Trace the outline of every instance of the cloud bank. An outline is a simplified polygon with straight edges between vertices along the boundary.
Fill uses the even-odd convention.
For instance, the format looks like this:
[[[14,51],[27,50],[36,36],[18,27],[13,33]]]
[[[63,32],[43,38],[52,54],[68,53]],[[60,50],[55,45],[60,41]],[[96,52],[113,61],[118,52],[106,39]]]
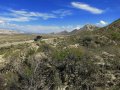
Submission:
[[[36,12],[32,12],[25,10],[18,10],[10,9],[6,12],[3,12],[3,15],[1,12],[0,17],[0,24],[1,22],[1,21],[8,22],[28,22],[29,21],[43,19],[44,20],[56,18],[62,18],[66,16],[70,15],[73,13],[69,10],[60,9],[58,10],[52,11],[49,13]]]
[[[77,24],[76,26],[70,25],[63,26],[51,25],[53,26],[47,25],[22,25],[7,23],[2,23],[1,25],[0,23],[0,28],[6,29],[10,30],[8,29],[13,30],[14,30],[26,33],[49,33],[56,32],[65,31],[63,30],[71,31],[77,27],[79,26]]]
[[[9,29],[16,30],[28,33],[46,33],[57,32],[65,30],[71,30],[72,28],[73,27],[64,26],[66,27],[62,26],[56,26],[58,25],[54,26],[53,24],[53,26],[49,25],[32,25],[28,24],[30,23],[34,20],[41,20],[41,19],[45,20],[57,18],[65,18],[63,17],[68,16],[72,14],[72,12],[70,10],[60,9],[45,13],[39,12],[28,11],[23,9],[24,10],[20,10],[8,9],[9,10],[4,10],[7,12],[0,13],[0,28]],[[20,25],[16,23],[18,22],[22,24],[22,22],[27,22],[27,25]]]

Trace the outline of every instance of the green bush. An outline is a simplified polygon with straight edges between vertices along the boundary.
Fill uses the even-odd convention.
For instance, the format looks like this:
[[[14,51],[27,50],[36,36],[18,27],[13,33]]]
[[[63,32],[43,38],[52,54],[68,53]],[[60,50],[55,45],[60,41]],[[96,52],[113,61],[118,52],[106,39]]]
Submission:
[[[7,87],[11,86],[12,84],[17,82],[18,81],[18,77],[17,74],[16,74],[13,72],[8,72],[4,74],[4,78],[6,79]]]
[[[30,56],[34,54],[35,54],[36,50],[34,48],[30,48],[27,52],[27,55]]]
[[[117,32],[116,34],[115,32],[111,34],[111,38],[114,40],[120,40],[120,33]]]
[[[24,69],[24,73],[27,78],[30,78],[32,76],[33,72],[33,71],[30,67],[26,66]]]
[[[60,49],[54,50],[52,53],[51,57],[56,60],[63,60],[71,57],[80,58],[83,54],[84,50],[81,48],[69,48],[62,50]]]
[[[53,48],[51,46],[45,43],[42,43],[39,47],[37,51],[38,52],[48,52]]]

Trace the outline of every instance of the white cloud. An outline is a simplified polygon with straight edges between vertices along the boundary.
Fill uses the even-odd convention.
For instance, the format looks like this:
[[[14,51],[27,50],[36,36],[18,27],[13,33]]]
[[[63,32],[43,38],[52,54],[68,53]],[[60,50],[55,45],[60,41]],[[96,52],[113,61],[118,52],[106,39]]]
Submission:
[[[103,20],[100,20],[99,23],[96,24],[99,26],[104,26],[108,24],[109,23]]]
[[[105,25],[109,24],[108,23],[102,20],[101,19],[100,24]]]
[[[9,9],[8,11],[4,13],[3,11],[3,15],[1,12],[0,16],[0,20],[2,21],[9,22],[14,22],[12,21],[19,22],[25,22],[29,21],[42,19],[45,20],[55,18],[63,18],[64,17],[72,14],[70,10],[66,10],[62,9],[54,11],[52,11],[49,13],[34,12],[32,12],[24,10],[17,10]]]
[[[62,18],[66,16],[71,15],[73,13],[69,10],[60,9],[58,10],[52,11],[53,13]]]
[[[27,17],[21,17],[23,16],[19,17],[11,17],[13,18],[9,17],[0,16],[0,19],[6,22],[13,22],[11,21],[20,22],[24,22],[32,20],[35,20],[35,18]]]
[[[35,12],[31,12],[23,10],[9,10],[11,11],[13,16],[17,16],[30,17],[40,17],[46,20],[47,19],[52,18],[56,18],[56,15],[55,15],[51,13],[45,13]]]
[[[0,24],[4,24],[5,22],[6,21],[0,20]]]
[[[79,2],[71,2],[71,5],[76,8],[88,11],[94,14],[101,14],[105,11],[104,10],[96,8],[97,7],[93,7],[87,4]]]
[[[40,18],[44,19],[44,20],[52,18],[58,18],[53,14],[44,13],[36,12],[31,12],[23,10],[14,10],[12,9],[8,11],[9,12],[2,14],[4,15],[1,14],[0,18],[2,21],[11,22],[13,21],[18,22],[24,22],[34,20],[38,20]]]

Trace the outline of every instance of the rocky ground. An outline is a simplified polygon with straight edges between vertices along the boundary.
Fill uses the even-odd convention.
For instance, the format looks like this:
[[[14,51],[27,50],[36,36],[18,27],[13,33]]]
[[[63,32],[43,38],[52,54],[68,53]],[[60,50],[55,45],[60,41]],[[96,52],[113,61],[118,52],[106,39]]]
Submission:
[[[4,47],[0,48],[0,90],[119,90],[120,88],[120,41],[119,37],[118,32],[111,35],[111,33],[106,31],[102,31],[106,33],[101,35],[101,31],[97,31],[91,30],[93,31],[83,31],[76,35],[67,36],[63,37],[49,38],[29,43],[23,43],[6,47]],[[114,21],[113,26],[118,27],[115,25],[120,25],[115,23]],[[113,30],[115,29],[112,26]]]

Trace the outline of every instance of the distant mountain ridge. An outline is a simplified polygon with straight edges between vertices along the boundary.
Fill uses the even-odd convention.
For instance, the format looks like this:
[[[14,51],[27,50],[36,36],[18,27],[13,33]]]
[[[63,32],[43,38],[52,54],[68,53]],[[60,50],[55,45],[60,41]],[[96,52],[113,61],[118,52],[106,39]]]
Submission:
[[[69,32],[65,30],[57,33],[53,33],[55,34],[60,35],[65,35],[69,34]]]
[[[98,26],[90,24],[88,24],[86,25],[79,30],[83,30],[92,31],[99,28]]]
[[[57,33],[58,34],[63,35],[67,35],[70,34],[68,35],[75,34],[76,34],[84,30],[88,31],[92,31],[100,28],[100,27],[90,24],[86,24],[88,25],[84,25],[82,28],[78,29],[74,29],[74,30],[70,32],[66,31],[67,30]]]
[[[2,29],[0,29],[0,34],[9,34],[7,35],[14,34],[19,34],[23,32],[20,32],[12,30]]]

